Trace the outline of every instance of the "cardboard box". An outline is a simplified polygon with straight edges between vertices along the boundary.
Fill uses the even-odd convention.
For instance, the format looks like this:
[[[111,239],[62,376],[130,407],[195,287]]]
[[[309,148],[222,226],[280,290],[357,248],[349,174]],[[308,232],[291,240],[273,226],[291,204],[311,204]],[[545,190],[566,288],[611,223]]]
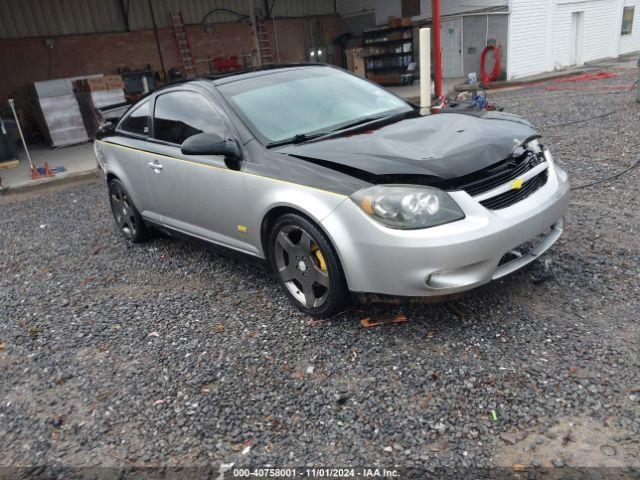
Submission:
[[[354,48],[346,50],[347,63],[348,69],[355,74],[361,77],[365,78],[365,62],[363,56],[363,48]]]
[[[100,77],[96,78],[90,78],[80,79],[73,82],[74,89],[79,92],[86,92],[106,90],[107,88],[104,78]]]
[[[86,79],[86,85],[89,91],[96,91],[107,90],[107,86],[105,81],[103,76],[103,78],[90,78]]]
[[[400,19],[400,26],[405,27],[410,27],[412,24],[412,18],[410,17],[404,17]]]
[[[390,33],[387,35],[388,40],[393,40],[393,41],[402,39],[402,32],[400,31],[394,31]]]
[[[124,84],[121,75],[106,75],[103,77],[106,85],[106,90],[124,90]]]
[[[394,16],[390,16],[388,20],[389,27],[394,28],[399,27],[400,25],[400,19]]]
[[[112,90],[124,90],[124,84],[121,75],[105,75],[107,76],[93,77],[80,79],[73,81],[73,87],[76,92],[87,93]]]

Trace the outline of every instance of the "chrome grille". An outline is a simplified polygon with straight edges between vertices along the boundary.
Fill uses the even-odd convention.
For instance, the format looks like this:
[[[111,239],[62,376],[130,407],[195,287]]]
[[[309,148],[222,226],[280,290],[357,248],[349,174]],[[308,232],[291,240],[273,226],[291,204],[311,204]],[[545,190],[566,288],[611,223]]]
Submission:
[[[473,197],[489,191],[501,185],[518,178],[544,161],[544,160],[532,152],[527,151],[520,156],[515,158],[510,158],[498,164],[466,177],[461,178],[459,183],[454,188],[463,190]]]
[[[545,170],[524,183],[520,189],[514,189],[490,198],[479,203],[489,209],[496,210],[508,207],[522,200],[530,195],[546,184],[548,177],[548,170]]]

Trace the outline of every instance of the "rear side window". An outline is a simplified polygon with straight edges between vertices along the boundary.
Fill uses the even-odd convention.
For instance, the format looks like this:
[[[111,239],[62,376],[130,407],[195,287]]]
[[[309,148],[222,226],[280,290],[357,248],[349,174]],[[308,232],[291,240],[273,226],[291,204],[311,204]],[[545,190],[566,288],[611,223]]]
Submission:
[[[134,109],[120,124],[118,128],[123,131],[139,135],[148,135],[150,122],[149,120],[150,116],[149,108],[151,103],[147,101]]]
[[[167,93],[157,97],[154,114],[154,135],[155,139],[175,144],[180,145],[188,138],[199,133],[216,133],[222,136],[226,135],[226,130],[224,122],[220,115],[214,110],[206,98],[199,94],[192,92],[181,91]]]

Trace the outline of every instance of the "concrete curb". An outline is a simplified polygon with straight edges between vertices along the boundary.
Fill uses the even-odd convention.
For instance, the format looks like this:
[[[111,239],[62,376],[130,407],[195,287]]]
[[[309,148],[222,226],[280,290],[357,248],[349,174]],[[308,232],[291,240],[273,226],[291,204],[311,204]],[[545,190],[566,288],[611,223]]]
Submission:
[[[520,79],[511,81],[500,81],[492,82],[486,91],[491,91],[512,88],[524,87],[528,85],[531,85],[561,78],[565,78],[584,74],[590,71],[602,69],[601,67],[589,67],[583,69],[559,72],[551,72],[533,77]],[[455,93],[460,93],[474,90],[480,88],[480,83],[474,84],[459,84],[454,86]],[[420,105],[420,97],[405,97],[406,100],[415,104]]]
[[[69,173],[62,176],[51,177],[37,180],[32,183],[24,184],[13,187],[4,187],[0,188],[0,195],[10,195],[15,193],[19,193],[43,189],[51,186],[55,186],[78,182],[85,180],[93,179],[98,180],[102,178],[102,172],[96,168],[94,169]]]
[[[558,72],[551,72],[534,77],[508,81],[499,81],[491,82],[487,89],[488,91],[529,85],[573,76],[581,75],[599,68],[597,67],[591,67],[577,70]],[[454,87],[455,91],[459,93],[479,88],[480,84],[459,84]]]

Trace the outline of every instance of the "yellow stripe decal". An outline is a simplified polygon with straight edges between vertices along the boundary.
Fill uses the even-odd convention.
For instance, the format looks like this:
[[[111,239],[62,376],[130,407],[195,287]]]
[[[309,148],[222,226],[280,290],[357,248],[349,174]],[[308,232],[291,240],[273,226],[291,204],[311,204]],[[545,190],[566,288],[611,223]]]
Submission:
[[[179,158],[162,154],[155,153],[140,149],[111,142],[96,139],[95,141],[97,142],[106,144],[125,149],[131,150],[145,154],[188,163],[195,165],[222,170],[227,172],[240,173],[264,179],[298,186],[334,195],[343,198],[347,198],[347,195],[325,190],[319,188],[288,181],[265,176],[249,172],[238,171],[212,165],[209,165]]]

